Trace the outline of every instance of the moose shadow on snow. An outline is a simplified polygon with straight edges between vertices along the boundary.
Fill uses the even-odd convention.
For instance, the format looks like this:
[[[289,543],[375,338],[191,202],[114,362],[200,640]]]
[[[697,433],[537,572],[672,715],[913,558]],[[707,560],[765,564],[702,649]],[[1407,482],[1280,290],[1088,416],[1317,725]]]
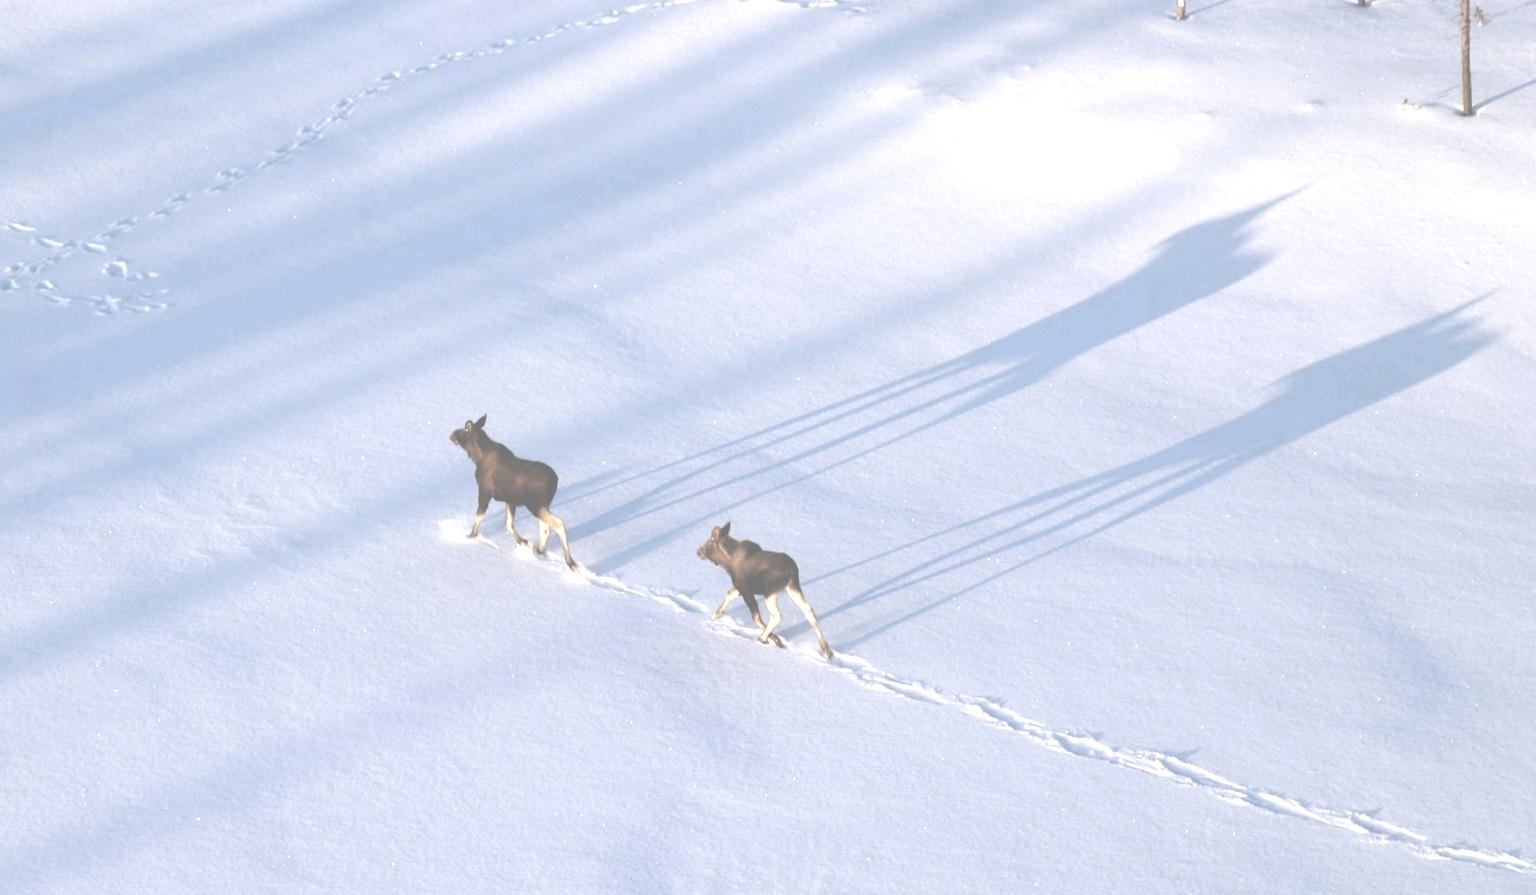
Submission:
[[[1239,212],[1188,227],[1160,243],[1153,258],[1135,272],[1098,293],[969,352],[674,461],[573,496],[572,502],[665,473],[664,480],[573,527],[573,538],[588,537],[670,508],[714,497],[708,506],[685,520],[602,559],[598,568],[612,569],[667,544],[702,525],[717,523],[726,511],[867,456],[1027,388],[1073,360],[1113,340],[1232,286],[1266,265],[1270,256],[1250,245],[1253,224],[1265,212],[1295,195],[1293,191]],[[760,465],[738,472],[733,469],[756,460]],[[788,451],[761,463],[766,452]]]
[[[1281,380],[1281,393],[1243,415],[1130,463],[1019,500],[963,522],[822,574],[823,581],[934,541],[943,549],[870,586],[822,615],[828,618],[944,580],[960,581],[938,589],[946,591],[874,624],[845,641],[850,648],[1013,573],[1042,558],[1126,522],[1219,479],[1253,461],[1341,419],[1444,372],[1491,344],[1497,337],[1465,314],[1480,298],[1304,367]],[[1000,559],[1007,565],[974,578],[982,561]],[[947,543],[962,536],[966,541],[950,547]],[[996,525],[984,534],[966,534]]]
[[[302,324],[321,330],[335,326],[326,313],[368,306],[404,280],[424,279],[496,253],[534,254],[541,235],[563,226],[588,236],[562,246],[562,253],[602,256],[623,249],[654,256],[667,240],[624,229],[610,232],[600,226],[602,210],[661,191],[698,165],[751,170],[739,187],[710,199],[665,206],[665,216],[638,219],[660,233],[689,221],[712,220],[763,191],[798,195],[823,160],[883,142],[896,128],[894,120],[808,135],[804,148],[782,154],[763,152],[763,143],[829,111],[835,100],[814,90],[832,73],[869,74],[930,57],[939,71],[946,67],[930,44],[937,34],[956,39],[1007,20],[1006,12],[978,0],[962,5],[970,19],[949,13],[873,36],[839,57],[776,67],[774,77],[748,91],[723,91],[700,112],[690,93],[698,83],[723,83],[748,60],[775,60],[809,33],[810,20],[795,20],[769,34],[758,34],[607,88],[531,127],[527,153],[555,160],[537,177],[504,182],[506,146],[497,144],[454,158],[452,177],[495,186],[481,202],[438,222],[429,211],[445,187],[437,167],[400,174],[383,190],[406,206],[422,209],[422,223],[394,240],[360,247],[342,242],[310,262],[279,264],[292,239],[284,227],[248,236],[240,251],[276,259],[269,268],[225,287],[224,268],[214,265],[184,286],[191,293],[202,283],[215,305],[185,309],[158,322],[156,340],[132,339],[132,329],[106,337],[67,368],[26,372],[45,381],[52,404],[100,398],[104,369],[123,387],[154,381]],[[302,389],[268,390],[245,401],[223,403],[215,421],[182,427],[170,438],[135,438],[127,450],[81,451],[81,462],[71,479],[27,488],[0,487],[0,513],[49,509],[86,487],[115,482],[126,472],[205,456],[210,443],[227,444],[270,425],[270,410],[309,409],[327,402],[333,390],[316,376]],[[405,324],[422,315],[493,313],[519,316],[525,327],[551,327],[573,312],[597,322],[611,296],[566,301],[554,314],[515,294],[466,297],[461,312],[445,309],[436,291],[394,301],[394,319]],[[463,331],[497,329],[466,322],[460,331],[421,326],[417,345],[392,357],[393,321],[380,327],[381,352],[348,369],[347,384],[409,374],[445,354],[442,346],[461,340]],[[446,94],[431,94],[432,106],[454,105],[521,81],[542,67],[587,59],[604,45],[587,42],[558,44],[555,59],[528,58],[507,69],[497,65]],[[149,408],[179,407],[188,390],[176,390],[163,400],[108,405],[57,424],[59,440],[155,415]],[[411,125],[409,95],[394,94],[329,141],[349,146],[362,132],[379,141]],[[634,284],[654,288],[687,275],[716,245],[705,241]],[[378,190],[371,190],[323,211],[328,219],[347,220],[375,215]],[[638,104],[653,110],[657,126],[614,132],[610,121]],[[266,372],[232,366],[215,374],[233,390]],[[20,400],[2,410],[17,417],[45,409]],[[195,254],[220,256],[228,246],[212,240]],[[635,170],[622,164],[632,158],[664,159]],[[30,449],[0,447],[0,455],[28,458]],[[720,129],[719,120],[751,121],[752,125]],[[620,190],[612,184],[614,170],[625,171]],[[349,326],[341,337],[350,343],[358,334]],[[595,420],[586,433],[612,426]],[[200,380],[194,395],[209,390]]]
[[[337,313],[370,307],[396,282],[446,272],[497,253],[528,252],[539,234],[557,226],[594,234],[565,250],[598,255],[622,246],[650,256],[667,233],[602,232],[598,212],[617,202],[643,199],[703,162],[741,172],[739,188],[686,208],[697,220],[712,220],[765,190],[806,194],[821,161],[879,144],[898,129],[898,119],[806,133],[802,146],[781,156],[762,147],[836,106],[836,96],[812,89],[832,73],[872,74],[923,63],[945,71],[942,47],[1007,20],[1012,12],[981,0],[972,1],[851,44],[840,55],[778,66],[772,79],[745,89],[720,89],[702,114],[693,92],[700,83],[728,85],[745,60],[776,58],[811,34],[809,19],[754,34],[594,91],[539,123],[530,154],[555,160],[540,178],[494,190],[473,207],[439,220],[428,214],[387,241],[359,246],[340,241],[289,261],[278,257],[292,238],[278,229],[253,235],[241,251],[274,259],[270,266],[230,279],[217,261],[206,262],[208,301],[157,322],[154,340],[125,327],[77,349],[70,365],[25,370],[48,381],[48,405],[67,404],[113,392],[134,398],[49,424],[48,450],[86,442],[68,475],[21,490],[0,478],[0,522],[22,526],[82,495],[197,469],[251,437],[278,430],[304,431],[330,409],[391,392],[417,375],[449,376],[449,358],[467,331],[508,330],[525,340],[580,313],[595,313],[595,300],[565,301],[551,311],[542,289],[529,298],[477,294],[446,307],[436,290],[392,302],[363,327]],[[339,550],[376,526],[344,527],[342,520],[413,513],[443,494],[469,501],[468,474],[444,451],[442,475],[379,491],[324,519],[263,538],[259,546],[219,554],[202,568],[157,570],[128,585],[108,583],[74,607],[53,612],[0,638],[0,682],[82,655],[112,638],[136,636],[189,609],[230,598],[238,581],[260,577],[273,556]],[[589,59],[610,44],[568,41],[473,77],[429,100],[457,105],[523,81],[540,68]],[[389,193],[401,206],[428,212],[442,185],[429,165],[421,172],[403,171],[357,195],[339,197],[323,209],[327,220],[351,220],[375,214],[378,193]],[[380,142],[415,125],[408,95],[398,93],[340,134],[348,142],[363,129]],[[499,144],[453,157],[454,176],[483,184],[505,168],[507,147]],[[322,344],[362,342],[372,349],[357,360],[320,366],[294,385],[281,379]],[[538,450],[575,441],[623,422],[603,416],[543,432]],[[301,28],[334,22],[329,11],[322,20],[310,19],[255,32],[258,42],[300,37]],[[613,116],[644,104],[657,126],[616,133]],[[140,434],[134,421],[173,412],[186,418],[171,434]],[[217,73],[215,52],[168,58],[201,78]],[[225,248],[215,229],[188,251],[218,260]],[[2,451],[8,464],[36,454],[37,439],[20,439]],[[353,0],[331,0],[322,9],[348,15],[364,7]],[[525,220],[527,207],[561,196],[553,211]],[[664,277],[687,277],[693,265],[673,257]],[[445,325],[399,337],[425,314]],[[14,407],[14,418],[49,409],[30,398]],[[161,87],[170,69],[151,66],[140,77]],[[605,486],[605,473],[572,483],[573,490]],[[667,161],[627,170],[619,164],[631,157]],[[718,128],[724,118],[755,122],[754,127]],[[434,422],[421,444],[441,446]],[[272,343],[282,346],[243,357],[242,350]],[[614,168],[629,172],[616,189],[611,181]],[[667,223],[676,226],[677,205],[666,205]],[[212,374],[182,375],[200,365],[212,366]],[[103,219],[121,214],[107,202]],[[104,112],[123,97],[106,96]],[[293,342],[295,327],[310,337]]]
[[[394,338],[424,314],[449,314],[438,293],[392,303],[388,314],[359,329],[329,314],[368,307],[398,281],[453,270],[485,256],[525,249],[555,224],[597,232],[575,254],[661,246],[668,230],[651,237],[584,226],[618,199],[643,199],[704,159],[741,171],[741,188],[690,211],[711,220],[761,193],[765,183],[778,195],[812,183],[820,161],[876,145],[899,128],[897,119],[807,134],[803,149],[766,168],[760,161],[763,143],[835,106],[836,95],[814,89],[833,72],[945,66],[942,49],[1012,13],[1006,7],[977,0],[849,49],[845,60],[778,68],[768,91],[758,84],[730,93],[700,116],[690,91],[710,75],[740,70],[743,51],[766,58],[804,36],[798,28],[689,59],[664,71],[585,97],[536,129],[552,147],[595,146],[581,158],[565,157],[523,190],[493,189],[475,208],[438,220],[426,214],[388,241],[359,247],[341,239],[287,259],[278,256],[292,238],[278,229],[250,234],[241,254],[274,258],[272,265],[229,280],[220,259],[235,240],[216,227],[186,246],[188,257],[204,258],[182,280],[186,295],[205,285],[212,299],[160,321],[154,341],[130,331],[107,332],[75,353],[69,369],[49,369],[49,402],[94,399],[110,380],[118,393],[164,392],[76,416],[58,425],[57,445],[96,430],[129,431],[134,418],[191,408],[190,421],[164,440],[136,436],[120,450],[83,454],[72,478],[48,483],[5,511],[21,522],[85,493],[198,467],[253,435],[281,428],[304,429],[329,409],[376,396],[444,366],[440,359],[460,335],[427,329],[408,341]],[[241,588],[288,561],[312,561],[382,532],[403,513],[416,512],[440,495],[461,495],[468,476],[456,471],[393,487],[262,539],[260,544],[216,554],[202,567],[157,569],[128,584],[110,582],[75,606],[8,633],[0,653],[0,680],[12,680],[169,624],[185,611],[240,602]],[[26,866],[48,880],[145,845],[178,829],[149,816],[166,802],[198,808],[204,791],[219,792],[226,807],[239,811],[281,782],[283,768],[256,754],[253,784],[231,795],[220,766],[190,790],[169,789],[95,809],[101,820],[43,832],[0,859],[7,868]],[[228,51],[300,42],[307,30],[339,24],[365,6],[352,0],[328,0],[312,14],[166,56],[107,84],[83,82],[17,110],[38,129],[77,98],[100,113],[115,113],[136,94],[124,84],[164,88],[226,70]],[[299,386],[247,386],[305,357],[302,343],[242,360],[241,349],[287,340],[294,326],[303,326],[320,342],[369,340],[378,349],[362,360],[318,369]],[[390,193],[402,207],[429,211],[438,183],[428,175],[402,172],[358,195],[305,210],[307,215],[345,221],[376,213],[376,195]],[[460,313],[482,316],[468,331],[521,318],[518,330],[523,338],[560,315],[528,313],[515,301],[476,296]],[[374,110],[342,134],[358,134],[365,125],[376,142],[415,125],[403,92]],[[492,176],[505,162],[505,145],[451,159],[456,170]],[[464,85],[465,95],[514,82],[530,72],[533,59]],[[608,113],[639,105],[660,125],[617,134]],[[636,169],[614,190],[608,172],[632,158],[669,160]],[[220,389],[179,371],[213,361]],[[524,212],[548,196],[562,197],[554,212],[527,221]],[[554,44],[566,60],[601,48],[590,42]],[[319,749],[346,739],[347,730],[315,729]],[[760,126],[720,129],[717,120],[729,113]],[[684,276],[691,266],[673,259],[657,276]],[[119,216],[114,195],[102,201],[103,221]],[[17,415],[47,409],[30,400],[16,404]],[[435,104],[458,99],[458,90],[430,94]],[[140,389],[170,376],[176,389]],[[328,152],[352,145],[331,139]],[[249,202],[245,186],[231,201]]]

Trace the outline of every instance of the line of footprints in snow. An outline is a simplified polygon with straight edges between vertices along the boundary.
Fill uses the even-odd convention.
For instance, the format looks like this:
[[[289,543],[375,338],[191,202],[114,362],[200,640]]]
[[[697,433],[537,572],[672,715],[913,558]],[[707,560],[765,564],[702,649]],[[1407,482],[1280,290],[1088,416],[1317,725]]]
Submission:
[[[1054,729],[1007,708],[998,700],[949,692],[885,671],[858,657],[839,652],[828,660],[809,647],[792,647],[787,648],[803,660],[819,663],[869,689],[957,712],[976,722],[1022,737],[1029,744],[1056,753],[1099,761],[1163,779],[1181,786],[1199,788],[1226,802],[1349,832],[1382,844],[1400,847],[1423,859],[1454,861],[1524,874],[1536,871],[1536,863],[1511,853],[1463,844],[1436,844],[1426,836],[1378,818],[1374,812],[1344,810],[1325,807],[1233,781],[1171,753],[1112,745],[1093,735]],[[567,580],[653,601],[676,613],[697,617],[713,616],[710,606],[680,592],[634,585],[610,575],[599,575],[582,567],[569,570],[560,559],[539,559],[533,551],[519,544],[515,549],[519,558],[539,561],[541,566],[560,571]],[[706,624],[719,634],[757,641],[759,629],[743,625],[727,617],[706,619]],[[464,536],[470,521],[458,516],[438,523],[443,540],[456,544],[469,543]],[[497,546],[481,536],[476,542]]]
[[[166,289],[146,288],[159,278],[157,271],[137,268],[129,258],[112,252],[111,245],[146,222],[170,217],[201,196],[223,194],[258,173],[289,162],[355,113],[361,103],[380,95],[404,81],[457,63],[501,55],[519,45],[546,41],[569,31],[607,26],[635,14],[694,4],[703,0],[653,0],[567,23],[535,35],[496,40],[475,50],[443,53],[414,67],[383,73],[371,86],[335,101],[325,116],[298,129],[293,140],[269,150],[265,159],[249,166],[225,168],[202,187],[178,193],[148,213],[126,216],[91,236],[71,239],[49,236],[27,222],[0,217],[0,236],[49,253],[0,268],[0,293],[34,293],[55,305],[85,307],[100,315],[157,312],[170,309]],[[1372,813],[1322,807],[1229,780],[1177,756],[1150,750],[1115,747],[1093,736],[1051,729],[988,698],[954,694],[898,676],[844,653],[821,659],[815,653],[796,649],[796,653],[878,691],[957,712],[973,720],[1020,736],[1032,744],[1053,752],[1097,760],[1209,792],[1222,800],[1343,830],[1380,842],[1399,846],[1422,858],[1463,862],[1521,873],[1536,871],[1536,865],[1514,854],[1459,844],[1435,844],[1422,835],[1376,818]],[[106,257],[98,273],[116,283],[140,285],[131,292],[70,293],[47,275],[68,259],[79,256]],[[676,612],[696,616],[710,612],[707,606],[681,593],[629,585],[615,577],[597,575],[579,567],[567,576],[610,591],[652,600]],[[866,8],[841,0],[780,0],[808,8],[836,8],[861,14]],[[712,628],[726,635],[756,639],[760,633],[727,619],[710,621]],[[440,522],[444,537],[463,544],[464,520],[453,519]]]
[[[541,559],[551,531],[558,533],[565,553],[558,566],[567,579],[654,601],[678,613],[700,617],[709,612],[708,626],[721,633],[789,647],[773,633],[781,617],[773,594],[788,592],[816,633],[819,649],[793,648],[795,655],[850,677],[862,686],[959,713],[974,721],[1017,735],[1032,745],[1056,753],[1099,761],[1210,793],[1226,802],[1349,832],[1373,842],[1400,847],[1421,858],[1466,863],[1523,874],[1536,870],[1536,865],[1516,854],[1461,844],[1437,844],[1424,835],[1377,818],[1374,812],[1333,809],[1236,782],[1190,762],[1187,756],[1114,746],[1094,735],[1058,730],[1022,715],[989,698],[955,694],[880,669],[863,659],[831,651],[808,602],[800,592],[798,568],[788,556],[763,550],[754,543],[730,538],[729,523],[712,530],[697,555],[727,570],[733,584],[724,601],[710,614],[708,606],[681,592],[631,585],[614,576],[593,574],[573,559],[563,522],[549,510],[556,490],[554,471],[544,463],[517,457],[485,433],[485,416],[451,432],[450,441],[464,450],[475,464],[478,501],[473,523],[455,517],[438,522],[443,539],[452,543],[479,543],[497,546],[479,533],[492,500],[506,503],[506,526],[520,558]],[[535,552],[513,524],[516,507],[526,507],[539,523],[540,535]],[[722,615],[729,603],[739,595],[749,605],[756,628],[747,628]],[[754,596],[767,596],[769,611],[766,624],[760,617]]]
[[[129,258],[112,252],[111,245],[146,222],[170,217],[199,197],[224,193],[260,172],[291,162],[296,156],[325,137],[330,130],[351,117],[362,103],[382,94],[411,77],[419,77],[449,65],[501,55],[520,45],[540,43],[570,31],[603,27],[641,13],[695,4],[704,0],[655,0],[612,10],[584,19],[565,23],[538,34],[495,40],[474,50],[446,52],[413,67],[386,72],[365,88],[335,101],[325,116],[298,129],[293,140],[268,151],[264,159],[252,165],[226,167],[204,186],[176,194],[150,212],[124,217],[89,237],[65,238],[44,234],[32,223],[0,217],[0,234],[34,249],[48,250],[47,254],[0,267],[0,294],[34,294],[57,306],[86,308],[101,316],[127,311],[141,314],[169,310],[168,288],[152,288],[161,274],[151,269],[138,269]],[[112,283],[138,285],[134,291],[70,292],[47,275],[68,259],[86,255],[109,256],[98,271]],[[863,13],[865,8],[843,0],[779,0],[807,8],[836,8],[851,13]]]

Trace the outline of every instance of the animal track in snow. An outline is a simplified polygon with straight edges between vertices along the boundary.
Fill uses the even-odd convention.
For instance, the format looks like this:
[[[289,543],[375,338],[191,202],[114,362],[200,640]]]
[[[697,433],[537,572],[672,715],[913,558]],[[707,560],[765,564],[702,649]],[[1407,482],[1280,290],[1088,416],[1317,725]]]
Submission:
[[[847,14],[862,14],[868,11],[867,7],[853,3],[848,0],[780,0],[780,2],[793,3],[803,8],[833,8],[840,9]]]
[[[163,298],[165,290],[139,292],[123,295],[110,293],[88,294],[68,293],[62,290],[51,280],[41,279],[31,282],[11,277],[0,280],[0,301],[6,295],[34,295],[51,304],[62,307],[75,306],[89,309],[99,316],[106,316],[126,311],[136,313],[151,313],[167,310],[170,306]]]
[[[994,699],[945,692],[938,688],[885,671],[856,656],[839,652],[831,661],[821,658],[812,645],[787,647],[798,659],[825,666],[872,690],[955,712],[977,722],[1021,737],[1032,745],[1060,755],[1094,760],[1162,779],[1178,786],[1202,790],[1227,803],[1348,832],[1370,842],[1397,847],[1422,859],[1455,861],[1522,874],[1536,872],[1536,863],[1511,853],[1465,844],[1435,844],[1426,836],[1375,817],[1373,812],[1342,810],[1307,802],[1259,787],[1238,783],[1176,755],[1154,750],[1116,746],[1095,735],[1054,728],[1015,712]],[[711,607],[683,593],[632,585],[614,576],[598,575],[584,569],[575,575],[553,556],[540,562],[570,578],[615,592],[650,600],[681,614],[708,617]],[[705,626],[724,635],[756,642],[757,630],[731,620],[707,621]],[[445,539],[467,544],[468,519],[443,519],[438,525]]]
[[[171,306],[161,299],[166,290],[130,294],[66,294],[41,275],[80,253],[107,253],[109,245],[149,221],[170,217],[200,196],[223,194],[264,170],[289,162],[299,153],[323,139],[330,130],[353,115],[361,103],[382,94],[409,77],[425,74],[449,65],[500,55],[522,45],[547,41],[569,31],[605,27],[632,15],[697,3],[702,0],[653,0],[607,10],[601,14],[562,24],[533,35],[499,38],[475,49],[446,52],[413,67],[385,72],[366,87],[333,102],[327,115],[296,130],[294,139],[268,151],[261,161],[244,166],[230,166],[219,171],[210,183],[179,193],[147,213],[124,217],[89,237],[73,239],[45,235],[30,223],[0,219],[0,232],[50,253],[0,267],[0,292],[15,294],[33,291],[55,304],[89,306],[102,315],[125,309],[142,312],[165,310]],[[154,279],[159,276],[155,271],[130,272],[125,261],[119,259],[103,267],[101,274],[120,280]],[[810,5],[842,5],[843,0],[811,0]]]

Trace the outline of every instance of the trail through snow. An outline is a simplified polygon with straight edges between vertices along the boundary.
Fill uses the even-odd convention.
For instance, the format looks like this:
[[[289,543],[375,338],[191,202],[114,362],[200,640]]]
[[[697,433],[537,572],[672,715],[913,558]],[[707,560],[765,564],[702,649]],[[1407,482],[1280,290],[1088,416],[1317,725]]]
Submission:
[[[1374,812],[1328,807],[1232,780],[1189,761],[1187,757],[1154,750],[1113,745],[1092,734],[1054,728],[1009,709],[996,699],[955,693],[887,671],[856,656],[838,651],[831,661],[822,658],[813,647],[785,645],[798,659],[827,667],[867,688],[959,713],[970,720],[1019,735],[1034,746],[1056,753],[1099,761],[1166,780],[1177,785],[1202,789],[1222,801],[1349,832],[1380,844],[1395,846],[1425,860],[1449,860],[1525,874],[1536,870],[1536,864],[1515,854],[1465,843],[1434,843],[1422,834],[1377,818]],[[575,574],[559,560],[537,558],[528,547],[513,547],[515,555],[553,571],[571,583],[585,583],[620,594],[645,599],[685,616],[706,617],[711,613],[708,605],[678,591],[631,584],[613,575],[599,575],[584,568]],[[710,631],[757,644],[757,631],[727,618],[705,622]],[[471,520],[455,517],[437,522],[442,538],[452,543],[469,543],[464,534]],[[499,549],[498,544],[482,535],[475,541]]]
[[[183,131],[132,195],[36,188],[0,214],[0,291],[22,318],[72,330],[0,379],[15,449],[0,482],[13,851],[0,885],[207,873],[186,890],[259,866],[331,888],[375,890],[376,845],[485,861],[505,841],[566,880],[735,890],[708,849],[712,830],[757,820],[751,779],[787,740],[811,744],[826,798],[770,805],[809,874],[800,891],[880,891],[929,870],[976,892],[1050,883],[1084,891],[1426,891],[1392,878],[1459,872],[1499,889],[1529,881],[1528,427],[1510,395],[1528,392],[1529,325],[1517,301],[1487,301],[1528,281],[1516,178],[1474,200],[1398,183],[1389,171],[1331,160],[1460,158],[1438,116],[1394,132],[1369,105],[1321,32],[1305,91],[1284,66],[1255,66],[1241,94],[1210,76],[1230,47],[1286,45],[1292,27],[1216,16],[1158,38],[1189,98],[1131,88],[1112,64],[1153,29],[1132,6],[1048,28],[1000,4],[771,0],[772,30],[744,3],[650,0],[583,15],[483,8],[453,31],[369,34],[379,47],[246,115],[189,102],[216,71],[156,87],[229,143],[190,142]],[[481,638],[483,607],[444,598],[464,569],[406,549],[388,555],[354,514],[430,519],[444,405],[515,411],[517,441],[574,474],[562,505],[585,503],[571,527],[582,569],[483,537],[498,567],[511,558],[620,597],[667,608],[609,610],[686,647],[664,653],[623,625],[595,633],[590,667],[555,668],[541,638],[580,632],[588,607],[526,600],[565,622]],[[942,712],[867,697],[831,678],[819,693],[828,724],[779,723],[788,713],[744,702],[773,651],[686,665],[716,645],[691,624],[755,647],[757,631],[694,597],[688,555],[660,549],[730,510],[776,520],[771,535],[814,570],[808,584],[859,570],[832,616],[831,644],[955,684],[948,690],[796,634],[786,649],[817,670],[777,665],[785,679],[823,674]],[[445,141],[483,119],[543,135],[524,148],[505,133],[329,182],[341,160],[414,147],[419,131],[391,126],[453,92],[462,62],[487,61],[443,120]],[[1060,772],[981,727],[1262,813],[1180,802],[1173,789],[1082,764],[1054,787],[1026,781]],[[778,335],[750,350],[714,350],[698,308],[767,320]],[[612,85],[602,103],[539,94],[514,61]],[[99,164],[110,115],[57,138],[60,170]],[[445,709],[436,702],[444,660],[465,653],[485,698]],[[1116,153],[1059,173],[1085,147],[1148,141],[1190,166]],[[1169,752],[1028,718],[988,693],[1028,694],[1031,713],[1112,729]],[[1475,217],[1482,229],[1438,249],[1467,270],[1426,254],[1428,223]],[[467,878],[506,884],[505,867],[452,867],[414,887],[462,888]],[[593,717],[562,722],[581,685],[609,699]],[[90,558],[46,523],[89,517]],[[1352,10],[1349,28],[1403,28],[1419,19]],[[1502,104],[1479,122],[1481,139],[1519,137]],[[949,826],[939,862],[899,836]],[[842,804],[876,822],[819,828],[816,812]],[[1098,821],[1138,835],[1101,837],[1097,862],[1076,849]],[[765,81],[741,48],[784,57],[787,74]],[[283,191],[343,200],[292,218]],[[362,458],[315,448],[342,431],[368,445]],[[466,516],[438,520],[443,543],[468,546]],[[501,168],[558,157],[525,178],[485,184]],[[723,683],[691,708],[677,680]],[[277,86],[247,59],[229,83]],[[650,12],[710,6],[614,31],[605,29]],[[805,705],[803,691],[779,688],[773,708]],[[1194,730],[1204,759],[1274,789],[1195,764]],[[639,739],[633,754],[611,758],[610,737]],[[242,230],[278,221],[267,239],[242,244]],[[562,158],[585,139],[602,143],[594,158]],[[391,551],[431,534],[392,529]],[[127,89],[152,120],[155,91]]]

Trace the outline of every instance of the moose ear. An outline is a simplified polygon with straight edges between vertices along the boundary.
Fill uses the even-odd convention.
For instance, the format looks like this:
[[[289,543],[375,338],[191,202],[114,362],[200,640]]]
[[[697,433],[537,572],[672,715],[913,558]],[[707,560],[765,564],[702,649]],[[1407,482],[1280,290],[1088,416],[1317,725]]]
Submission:
[[[728,520],[725,524],[718,529],[719,533],[722,537],[729,535],[731,524]]]
[[[487,415],[482,415],[478,420],[473,423],[475,429],[483,428],[485,424],[487,419]]]

